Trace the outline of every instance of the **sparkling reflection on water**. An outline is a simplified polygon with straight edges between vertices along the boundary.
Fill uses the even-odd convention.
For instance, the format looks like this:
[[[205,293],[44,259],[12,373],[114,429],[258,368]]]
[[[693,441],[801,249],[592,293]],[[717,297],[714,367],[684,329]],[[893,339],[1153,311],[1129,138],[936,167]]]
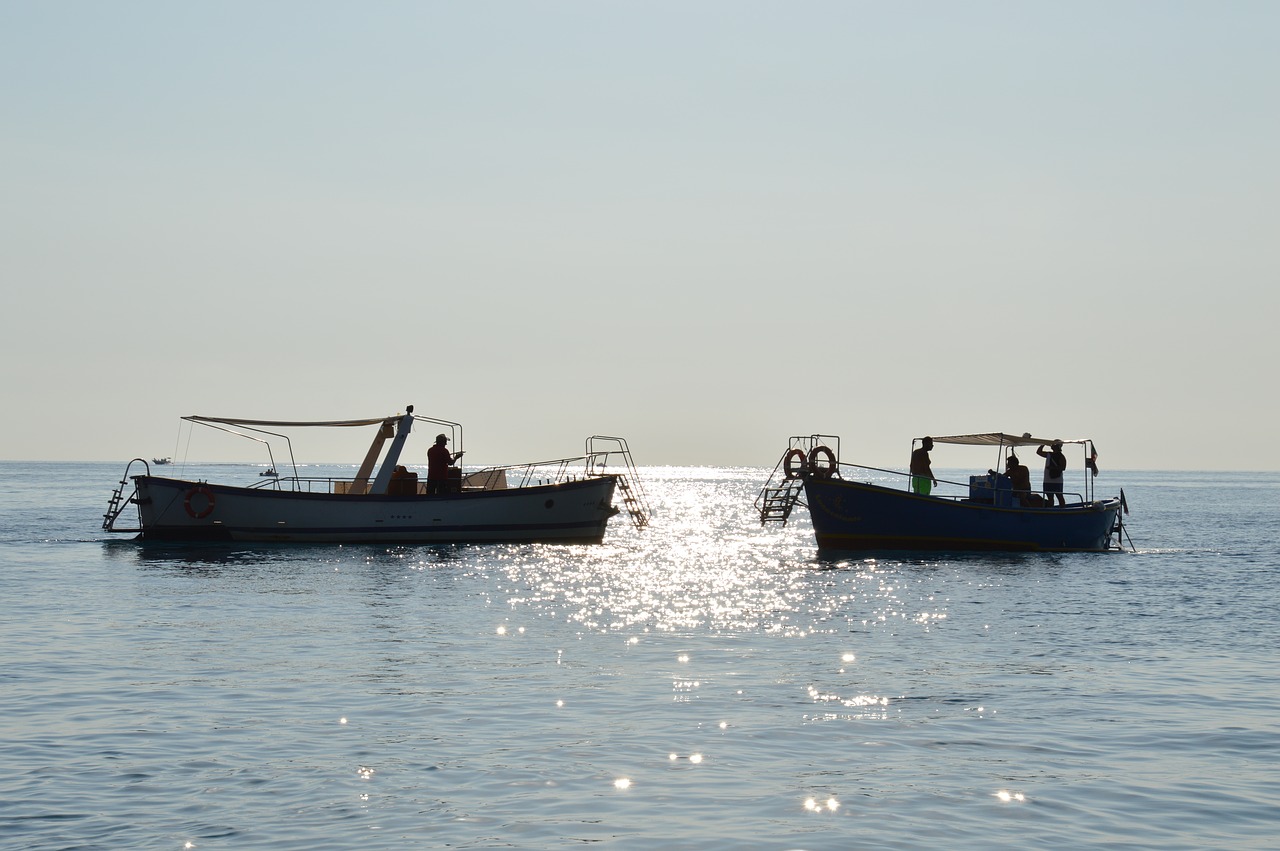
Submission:
[[[1004,556],[816,561],[803,515],[786,528],[760,528],[750,506],[765,470],[647,469],[655,523],[642,533],[618,522],[602,547],[160,547],[86,536],[118,470],[103,468],[102,500],[67,494],[53,535],[49,512],[25,508],[17,476],[9,484],[3,634],[8,651],[0,713],[8,772],[0,779],[0,844],[34,848],[572,847],[607,841],[623,847],[847,848],[852,847],[1266,847],[1277,827],[1274,769],[1280,741],[1274,714],[1275,542],[1226,538],[1178,546],[1185,517],[1160,499],[1178,479],[1125,487],[1156,521],[1143,532],[1170,545],[1128,556]],[[1233,494],[1249,512],[1259,494]]]

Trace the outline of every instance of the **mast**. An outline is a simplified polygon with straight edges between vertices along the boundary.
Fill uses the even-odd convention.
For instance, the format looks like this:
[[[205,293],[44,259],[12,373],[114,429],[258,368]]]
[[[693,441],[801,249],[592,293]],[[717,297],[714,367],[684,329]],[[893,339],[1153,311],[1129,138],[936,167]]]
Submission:
[[[381,425],[370,446],[347,492],[358,494],[363,494],[368,491],[369,479],[386,440],[394,436],[395,417],[388,417]]]
[[[371,493],[378,494],[384,494],[388,492],[391,476],[397,464],[407,438],[411,430],[413,419],[413,405],[407,405],[405,414],[400,417],[395,437],[389,448],[372,486]]]

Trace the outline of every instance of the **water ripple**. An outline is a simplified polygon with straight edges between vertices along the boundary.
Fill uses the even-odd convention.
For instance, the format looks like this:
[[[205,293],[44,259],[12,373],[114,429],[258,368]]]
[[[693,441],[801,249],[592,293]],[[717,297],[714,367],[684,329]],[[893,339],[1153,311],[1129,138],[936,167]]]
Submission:
[[[0,734],[7,771],[0,776],[0,845],[27,848],[564,848],[604,842],[626,847],[881,848],[1270,847],[1277,830],[1274,616],[1280,596],[1275,545],[1237,530],[1189,528],[1177,478],[1138,480],[1129,499],[1146,507],[1145,549],[1130,557],[1030,556],[817,560],[805,520],[762,529],[749,508],[765,470],[651,469],[655,524],[643,533],[619,524],[602,547],[155,547],[86,538],[103,506],[79,491],[55,496],[53,510],[23,511],[31,469],[10,479],[0,624]],[[1266,490],[1193,483],[1203,502],[1256,499],[1273,506],[1280,480]],[[106,494],[120,470],[101,468]]]

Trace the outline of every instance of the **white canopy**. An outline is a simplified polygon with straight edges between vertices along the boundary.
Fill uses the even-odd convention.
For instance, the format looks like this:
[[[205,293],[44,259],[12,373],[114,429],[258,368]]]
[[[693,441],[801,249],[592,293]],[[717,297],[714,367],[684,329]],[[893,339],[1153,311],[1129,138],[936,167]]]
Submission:
[[[1019,436],[1005,433],[979,433],[974,434],[932,437],[934,444],[970,445],[979,446],[1023,446],[1050,445],[1060,438],[1042,438],[1034,437],[1027,433]],[[1085,444],[1091,441],[1087,439],[1061,439],[1063,444]]]
[[[202,423],[213,423],[236,426],[257,427],[352,427],[376,425],[390,420],[394,421],[397,417],[381,417],[368,419],[335,421],[270,421],[190,415],[181,418],[188,421]]]

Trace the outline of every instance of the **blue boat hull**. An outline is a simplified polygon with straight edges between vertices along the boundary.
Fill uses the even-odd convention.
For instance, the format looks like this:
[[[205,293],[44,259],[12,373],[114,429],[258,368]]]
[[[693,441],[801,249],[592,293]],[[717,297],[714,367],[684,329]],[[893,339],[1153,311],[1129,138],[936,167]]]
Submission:
[[[1105,551],[1113,549],[1111,539],[1121,507],[1119,498],[1052,508],[998,507],[985,503],[916,494],[872,484],[812,477],[805,478],[804,491],[820,553],[908,550],[913,551]]]

